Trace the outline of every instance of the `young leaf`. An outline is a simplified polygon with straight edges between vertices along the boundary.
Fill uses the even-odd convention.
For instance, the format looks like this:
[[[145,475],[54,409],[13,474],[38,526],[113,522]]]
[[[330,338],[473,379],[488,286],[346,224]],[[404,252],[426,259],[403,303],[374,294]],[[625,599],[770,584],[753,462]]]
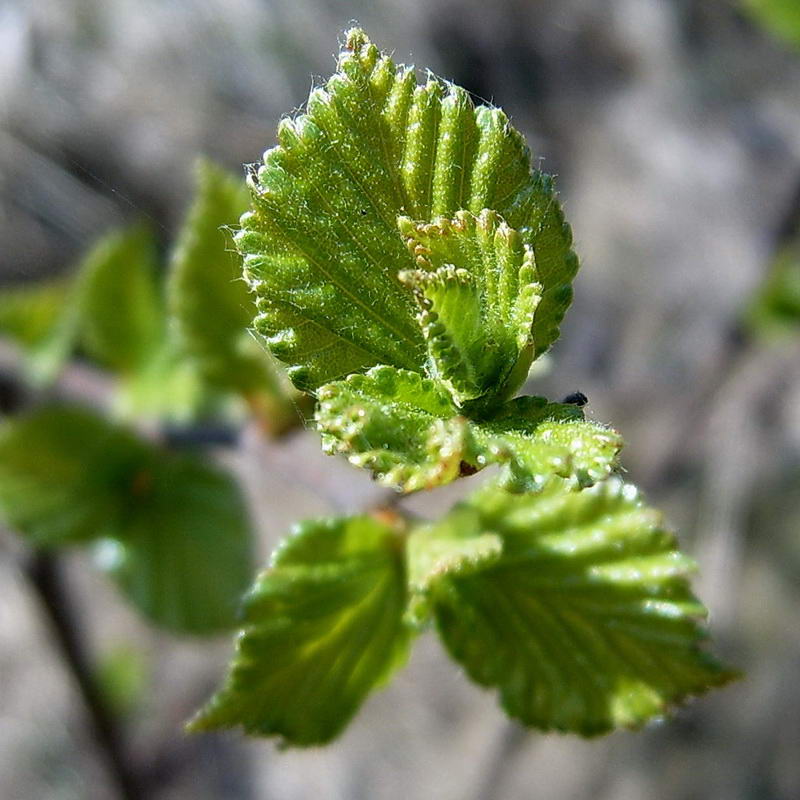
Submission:
[[[330,454],[343,453],[356,466],[371,470],[379,482],[406,492],[429,488],[450,482],[459,475],[461,462],[469,458],[472,451],[466,420],[458,417],[447,392],[441,385],[416,373],[387,367],[374,367],[365,375],[353,374],[346,380],[320,388],[316,421],[322,436],[323,449]]]
[[[533,355],[532,329],[535,311],[541,299],[541,285],[537,283],[534,250],[494,212],[485,208],[478,217],[460,210],[452,220],[441,218],[432,223],[418,223],[402,216],[398,224],[418,269],[400,273],[400,280],[412,288],[421,310],[418,318],[428,347],[429,373],[446,384],[458,406],[472,409],[491,408],[517,390],[527,376]]]
[[[164,310],[156,280],[156,256],[152,236],[146,227],[138,225],[109,234],[100,239],[82,260],[71,281],[59,281],[0,293],[0,329],[19,341],[28,354],[27,369],[35,383],[48,383],[55,378],[63,365],[79,344],[101,365],[131,375],[142,369],[160,350],[165,334]]]
[[[55,319],[65,302],[68,292],[67,284],[61,280],[31,285],[4,287],[0,290],[0,333],[10,337],[26,348],[37,348],[51,333]]]
[[[82,343],[88,354],[102,365],[124,373],[138,369],[155,353],[164,338],[165,324],[164,306],[156,280],[156,255],[152,234],[144,225],[138,225],[105,237],[94,247],[82,266],[77,277],[80,292]]]
[[[250,578],[250,536],[244,504],[235,484],[229,477],[191,458],[172,455],[85,411],[48,409],[5,424],[0,431],[0,514],[6,523],[38,546],[58,546],[101,539],[105,561],[135,605],[154,622],[181,632],[206,633],[234,625],[238,604]]]
[[[461,505],[453,509],[442,521],[416,527],[407,540],[407,559],[408,581],[411,598],[408,615],[409,619],[420,626],[430,614],[430,609],[425,600],[438,581],[448,574],[454,574],[462,577],[474,570],[482,569],[498,560],[503,551],[503,541],[497,534],[482,531],[480,513],[466,505]]]
[[[746,321],[752,331],[766,338],[785,333],[794,333],[800,326],[800,239],[782,250],[774,260],[768,275],[747,310]]]
[[[185,349],[195,358],[205,379],[218,388],[246,394],[276,385],[277,379],[268,357],[247,330],[255,317],[255,304],[241,276],[241,266],[233,251],[232,227],[248,206],[248,193],[241,180],[207,160],[201,158],[196,165],[196,196],[179,236],[171,261],[168,286],[169,304]]]
[[[595,735],[623,726],[638,726],[688,697],[735,678],[700,647],[704,632],[698,622],[707,612],[691,592],[686,578],[694,563],[677,551],[673,536],[662,527],[660,516],[644,504],[633,488],[614,478],[580,492],[566,491],[555,481],[538,495],[512,495],[493,487],[480,491],[451,517],[412,535],[409,547],[416,564],[427,556],[426,580],[414,587],[431,607],[445,647],[478,684],[498,688],[505,711],[532,727]],[[453,556],[443,543],[457,539],[456,560],[471,549],[481,555],[467,568],[447,568]],[[486,536],[497,536],[503,544],[500,556],[495,543],[486,556]],[[470,512],[474,517],[468,528],[459,529]],[[472,537],[472,546],[461,537]]]
[[[409,492],[446,484],[465,472],[471,473],[493,463],[509,465],[506,483],[516,491],[537,491],[553,475],[567,478],[580,485],[588,485],[607,476],[615,466],[622,439],[612,430],[584,420],[581,410],[574,405],[552,404],[539,397],[519,398],[508,403],[489,421],[473,421],[460,416],[444,386],[413,372],[381,366],[320,388],[316,420],[325,452],[346,455],[352,464],[370,470],[381,484]]]
[[[453,216],[462,209],[477,215],[489,208],[519,233],[520,242],[536,255],[536,279],[541,285],[541,299],[533,315],[534,356],[543,353],[558,336],[558,325],[571,299],[570,285],[578,264],[571,248],[571,234],[557,202],[551,178],[531,170],[530,152],[501,109],[474,105],[465,90],[431,76],[418,87],[413,68],[398,66],[370,42],[362,30],[350,30],[334,76],[310,95],[306,114],[279,124],[279,145],[265,153],[264,162],[249,179],[254,209],[243,217],[236,243],[245,260],[245,275],[258,296],[256,326],[299,388],[311,392],[327,382],[383,364],[422,373],[426,365],[426,343],[416,322],[413,295],[398,279],[399,273],[417,268],[396,225],[400,216],[423,223]]]
[[[765,28],[777,37],[796,48],[800,48],[800,8],[795,0],[742,0],[742,4],[745,10]]]
[[[55,378],[74,347],[78,334],[77,318],[72,289],[67,281],[57,280],[45,283],[6,288],[0,291],[0,333],[9,337],[17,343],[25,353],[24,369],[30,380],[36,384],[47,384]]]
[[[196,419],[209,409],[218,398],[203,379],[194,360],[188,357],[170,330],[158,349],[134,371],[122,376],[117,388],[113,410],[115,416],[121,420],[146,419],[166,423],[184,424]]]
[[[168,629],[196,634],[208,634],[230,628],[238,620],[241,598],[252,578],[250,537],[248,517],[237,485],[230,477],[191,457],[173,456],[156,460],[147,472],[145,468],[136,475],[137,508],[126,514],[115,538],[101,542],[99,553],[101,563],[111,574],[130,601],[151,620]]]
[[[471,428],[478,453],[475,466],[479,468],[485,463],[499,463],[509,465],[503,478],[504,486],[513,491],[539,491],[552,475],[566,479],[579,486],[588,486],[607,477],[618,465],[618,455],[623,445],[622,437],[613,429],[584,419],[582,411],[574,405],[550,403],[543,397],[518,397],[506,403],[492,419],[473,424]]]
[[[109,425],[94,415],[82,411],[62,409],[47,409],[28,416],[5,422],[0,429],[0,513],[8,526],[16,530],[37,546],[59,546],[96,539],[119,527],[126,508],[134,499],[132,492],[139,470],[149,459],[149,446],[128,432]]]
[[[193,731],[242,726],[250,734],[280,736],[286,744],[303,746],[323,743],[337,736],[371,690],[382,683],[405,660],[411,633],[401,620],[407,604],[401,540],[393,526],[369,516],[311,521],[300,524],[274,555],[271,567],[260,576],[246,600],[244,627],[237,641],[237,652],[224,686],[187,726]]]

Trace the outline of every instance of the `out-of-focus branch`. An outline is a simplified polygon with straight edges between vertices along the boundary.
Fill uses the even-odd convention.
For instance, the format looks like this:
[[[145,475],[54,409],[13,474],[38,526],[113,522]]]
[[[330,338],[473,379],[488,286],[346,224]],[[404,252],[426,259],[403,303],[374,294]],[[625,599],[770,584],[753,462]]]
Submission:
[[[64,583],[58,559],[54,554],[34,549],[24,566],[24,572],[36,594],[62,656],[63,661],[80,693],[89,718],[98,753],[105,764],[109,778],[115,788],[116,795],[123,800],[140,800],[143,796],[135,770],[126,757],[119,729],[94,679],[92,668],[79,634],[79,627],[67,588]]]
[[[80,627],[68,588],[64,582],[57,554],[33,548],[22,564],[22,569],[39,602],[61,656],[62,663],[69,672],[85,706],[97,751],[105,766],[116,796],[123,800],[141,800],[144,796],[140,789],[135,770],[126,757],[119,728],[95,680],[90,659],[79,634]],[[2,409],[3,413],[13,413],[22,409],[27,403],[26,392],[21,383],[14,378],[20,367],[20,358],[7,344],[0,342],[0,374],[5,378]],[[63,383],[62,390],[71,395],[76,389],[86,404],[95,405],[99,403],[106,389],[101,382],[101,377],[78,367]]]

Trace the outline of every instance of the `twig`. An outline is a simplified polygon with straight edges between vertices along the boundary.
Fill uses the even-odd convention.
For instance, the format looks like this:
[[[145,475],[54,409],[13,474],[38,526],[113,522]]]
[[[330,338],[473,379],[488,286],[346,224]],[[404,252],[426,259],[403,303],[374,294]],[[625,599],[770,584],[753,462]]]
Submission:
[[[36,593],[54,634],[62,656],[63,662],[68,669],[80,693],[89,717],[98,752],[106,766],[109,778],[113,783],[116,795],[123,800],[141,800],[144,796],[140,788],[138,779],[132,766],[125,757],[119,730],[92,675],[92,669],[78,632],[79,628],[69,595],[63,581],[57,557],[51,553],[35,550],[24,567],[25,574]]]

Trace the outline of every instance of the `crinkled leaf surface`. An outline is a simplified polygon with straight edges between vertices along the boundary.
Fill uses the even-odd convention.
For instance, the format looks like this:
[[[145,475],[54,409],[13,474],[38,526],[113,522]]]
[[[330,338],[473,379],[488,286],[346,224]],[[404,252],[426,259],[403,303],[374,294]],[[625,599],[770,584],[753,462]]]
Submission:
[[[102,539],[101,554],[131,600],[151,620],[180,632],[205,633],[234,625],[239,600],[251,577],[250,536],[246,511],[235,483],[227,476],[195,459],[166,452],[85,411],[62,409],[47,409],[5,424],[0,431],[0,511],[5,522],[38,546],[57,546]]]
[[[510,715],[533,727],[594,735],[622,726],[637,726],[668,711],[673,704],[734,678],[700,647],[705,634],[698,621],[707,613],[691,592],[686,578],[694,563],[678,552],[673,536],[664,529],[659,515],[644,504],[633,488],[614,478],[582,491],[567,491],[554,481],[540,494],[513,495],[496,488],[483,489],[456,511],[456,515],[411,535],[419,564],[422,552],[429,559],[415,588],[433,610],[438,630],[450,654],[478,684],[498,688],[503,706]],[[441,542],[457,538],[456,559],[471,548],[461,537],[474,538],[472,550],[479,555],[465,570],[447,567],[454,557]],[[486,548],[487,536],[499,537],[503,554]]]
[[[416,373],[384,366],[372,368],[366,375],[354,374],[346,380],[327,385],[320,390],[316,421],[322,436],[323,449],[327,452],[345,454],[353,465],[371,470],[381,483],[410,492],[447,483],[459,476],[461,462],[469,458],[472,449],[466,420],[457,416],[447,391],[439,384]]]
[[[417,624],[424,623],[431,612],[426,602],[431,590],[444,576],[451,574],[463,577],[472,571],[482,569],[498,560],[503,552],[503,540],[498,534],[483,531],[480,516],[476,510],[466,505],[459,505],[439,522],[419,526],[413,530],[407,541],[407,559],[408,583],[411,594],[409,619]]]
[[[404,216],[399,219],[399,227],[418,268],[400,273],[400,280],[411,288],[420,307],[418,318],[428,349],[428,373],[446,383],[458,407],[491,407],[517,390],[527,375],[533,355],[532,328],[536,309],[541,299],[542,286],[536,280],[534,249],[495,212],[486,209],[478,216],[460,210],[452,220],[440,218],[431,223],[416,223]]]
[[[402,619],[406,603],[406,589],[401,540],[392,526],[369,516],[303,522],[276,552],[271,567],[260,576],[246,600],[244,627],[237,642],[237,653],[225,685],[188,726],[192,731],[241,726],[250,734],[279,736],[289,745],[310,745],[324,743],[338,734],[373,688],[380,684],[405,660],[410,634]]]
[[[508,464],[506,483],[516,490],[539,490],[552,475],[567,478],[579,485],[588,485],[607,476],[614,467],[622,441],[615,431],[584,419],[581,410],[573,405],[553,404],[539,397],[520,398],[506,403],[491,420],[473,421],[460,416],[444,386],[414,372],[381,366],[320,388],[316,420],[326,452],[344,454],[354,465],[371,470],[380,483],[408,492],[440,485],[492,463]]]
[[[312,90],[305,115],[280,123],[279,145],[265,154],[263,163],[250,177],[253,211],[243,217],[237,245],[245,260],[245,275],[257,295],[257,326],[298,387],[311,392],[326,383],[380,364],[422,372],[427,364],[427,351],[412,292],[399,281],[399,272],[419,269],[397,227],[400,216],[422,223],[452,217],[461,209],[476,215],[490,208],[518,233],[521,243],[534,253],[541,298],[533,316],[532,338],[535,355],[544,352],[558,335],[558,325],[570,301],[577,260],[571,249],[571,231],[564,221],[550,178],[531,169],[530,152],[500,109],[474,105],[465,90],[432,77],[419,86],[413,68],[398,66],[372,44],[361,30],[351,30],[340,57],[337,72],[324,87]]]

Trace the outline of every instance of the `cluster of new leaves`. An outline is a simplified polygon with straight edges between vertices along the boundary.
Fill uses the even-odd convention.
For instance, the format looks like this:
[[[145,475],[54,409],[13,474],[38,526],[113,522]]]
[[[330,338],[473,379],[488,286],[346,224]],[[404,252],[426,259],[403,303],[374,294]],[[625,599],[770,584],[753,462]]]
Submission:
[[[155,241],[143,224],[107,236],[92,249],[71,279],[0,292],[0,332],[15,339],[25,353],[24,365],[33,385],[43,390],[56,379],[70,357],[78,353],[117,376],[116,415],[173,425],[196,419],[203,425],[211,413],[227,413],[235,396],[241,398],[264,426],[276,432],[298,423],[292,388],[246,330],[255,310],[232,250],[229,229],[247,205],[246,193],[240,181],[204,160],[197,167],[197,196],[179,236],[164,281],[159,278]],[[37,547],[55,547],[92,542],[99,560],[138,609],[156,623],[182,632],[205,633],[234,626],[241,596],[251,579],[251,531],[242,499],[233,480],[194,454],[176,455],[104,420],[97,414],[60,407],[45,408],[39,412],[5,420],[0,428],[0,518]]]
[[[434,524],[418,525],[384,515],[313,521],[300,524],[250,591],[234,664],[225,686],[189,725],[192,731],[240,725],[249,733],[281,736],[288,744],[307,745],[326,742],[340,732],[366,695],[403,662],[411,636],[432,620],[450,654],[477,683],[498,689],[507,713],[533,727],[594,735],[622,726],[638,726],[690,695],[727,682],[733,675],[701,650],[703,606],[692,596],[686,578],[693,563],[677,551],[673,536],[663,528],[658,514],[644,504],[633,487],[614,478],[574,493],[554,481],[540,494],[513,494],[494,486],[486,487]]]
[[[278,141],[248,178],[252,204],[235,239],[258,307],[255,326],[297,387],[317,396],[316,422],[325,451],[342,454],[383,483],[405,493],[437,486],[497,464],[492,482],[436,523],[420,525],[395,512],[302,523],[281,547],[248,596],[236,657],[224,686],[190,724],[193,730],[235,726],[302,746],[327,741],[340,731],[366,695],[401,663],[412,634],[433,622],[449,652],[478,684],[497,688],[507,713],[534,727],[591,734],[644,723],[688,696],[725,682],[732,676],[701,649],[703,610],[685,580],[691,564],[634,489],[614,475],[621,439],[615,431],[585,419],[581,408],[536,397],[515,397],[533,363],[557,338],[578,264],[550,177],[532,169],[528,148],[500,109],[475,105],[465,90],[429,75],[421,86],[413,69],[396,65],[358,30],[351,30],[332,79],[310,94],[306,113],[280,123]]]
[[[34,385],[47,386],[55,380],[71,356],[79,354],[119,377],[116,414],[129,418],[146,416],[158,420],[184,422],[210,413],[231,396],[243,397],[253,408],[267,407],[266,423],[285,427],[297,422],[293,398],[281,374],[247,331],[254,309],[232,249],[230,227],[247,206],[246,193],[238,180],[206,160],[198,162],[196,198],[169,259],[165,282],[161,278],[154,236],[144,223],[107,235],[92,248],[71,277],[37,285],[6,289],[0,292],[0,333],[15,339],[26,352],[25,367]]]

